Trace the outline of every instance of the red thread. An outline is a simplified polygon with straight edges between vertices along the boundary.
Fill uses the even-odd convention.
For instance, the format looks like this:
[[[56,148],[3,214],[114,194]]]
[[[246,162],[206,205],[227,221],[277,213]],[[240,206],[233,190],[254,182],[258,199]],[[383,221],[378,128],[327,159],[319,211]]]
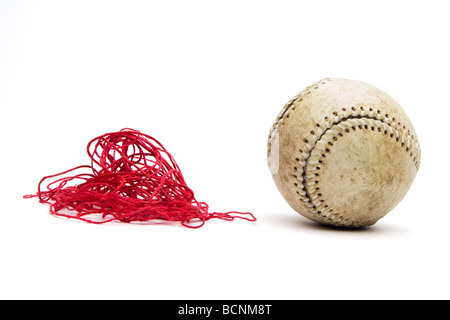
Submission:
[[[257,219],[249,212],[242,213],[234,211],[223,213],[208,213],[209,207],[205,202],[199,202],[195,199],[193,191],[188,187],[180,170],[172,155],[154,138],[139,131],[127,128],[119,131],[105,134],[91,140],[86,147],[92,164],[79,166],[60,173],[44,177],[39,183],[37,193],[33,195],[27,195],[23,198],[38,197],[41,203],[50,204],[50,213],[56,216],[79,219],[86,222],[99,224],[117,220],[123,222],[143,222],[156,219],[171,221],[179,221],[184,226],[191,228],[198,228],[204,225],[205,221],[215,218],[230,221],[236,218],[252,221]],[[93,173],[81,173],[71,176],[65,175],[88,167]],[[42,190],[42,185],[46,180],[56,178],[46,185],[47,190]],[[190,223],[193,219],[197,224]]]

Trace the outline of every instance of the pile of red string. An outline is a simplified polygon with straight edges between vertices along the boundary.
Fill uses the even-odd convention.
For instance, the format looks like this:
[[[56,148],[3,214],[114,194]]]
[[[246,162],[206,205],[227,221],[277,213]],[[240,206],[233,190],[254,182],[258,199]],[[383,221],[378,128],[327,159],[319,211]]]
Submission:
[[[91,140],[87,146],[87,151],[92,164],[79,166],[60,173],[44,177],[39,183],[37,193],[33,195],[26,195],[25,198],[39,197],[40,202],[49,204],[51,214],[58,216],[77,219],[91,223],[103,223],[115,220],[123,222],[143,222],[156,219],[171,221],[179,221],[184,226],[191,228],[197,228],[203,226],[206,221],[214,218],[231,221],[238,218],[250,221],[256,221],[255,217],[249,212],[242,213],[234,211],[225,213],[209,212],[209,207],[206,203],[197,201],[194,196],[194,192],[188,187],[178,166],[171,154],[155,139],[134,129],[123,129],[117,132],[107,133]],[[66,174],[80,169],[89,169],[90,173],[81,173],[71,176]],[[42,184],[50,179],[46,190],[42,190]]]

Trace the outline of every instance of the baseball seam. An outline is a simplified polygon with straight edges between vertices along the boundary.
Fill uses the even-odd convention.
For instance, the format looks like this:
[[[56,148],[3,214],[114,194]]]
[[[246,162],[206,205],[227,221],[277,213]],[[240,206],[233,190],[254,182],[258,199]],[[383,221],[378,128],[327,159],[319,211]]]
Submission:
[[[317,215],[336,224],[351,227],[361,227],[365,225],[351,220],[342,216],[334,211],[326,202],[320,190],[319,184],[320,180],[320,169],[326,160],[326,156],[331,150],[334,142],[346,133],[359,129],[363,129],[380,132],[395,140],[396,143],[400,143],[407,153],[408,152],[418,171],[419,166],[420,150],[417,141],[413,140],[413,135],[408,134],[407,130],[401,131],[394,127],[392,124],[368,115],[353,115],[338,119],[332,123],[326,117],[324,120],[326,124],[326,130],[321,124],[318,127],[320,134],[318,135],[313,131],[311,131],[312,141],[304,141],[309,149],[305,157],[305,152],[300,150],[303,159],[295,158],[301,167],[294,166],[296,172],[295,177],[301,183],[295,182],[294,184],[297,189],[296,193],[300,196],[300,199],[308,209],[310,213]],[[363,112],[365,107],[361,107]],[[384,120],[389,119],[387,116]]]
[[[269,134],[268,145],[268,156],[270,157],[272,138],[273,138],[273,134],[278,128],[280,124],[284,124],[285,118],[288,119],[289,117],[289,112],[295,110],[295,102],[301,102],[304,96],[310,94],[312,90],[318,89],[320,85],[333,80],[330,78],[327,78],[320,80],[313,84],[307,87],[299,93],[292,98],[291,100],[286,103],[278,115],[270,130]]]

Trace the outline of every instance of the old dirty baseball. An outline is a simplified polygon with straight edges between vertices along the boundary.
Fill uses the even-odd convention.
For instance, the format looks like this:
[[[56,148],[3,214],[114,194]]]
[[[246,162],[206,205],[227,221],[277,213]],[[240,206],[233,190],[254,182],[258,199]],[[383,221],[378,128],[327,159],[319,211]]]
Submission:
[[[292,208],[305,217],[322,224],[350,228],[358,228],[373,225],[393,209],[404,197],[409,190],[419,168],[421,152],[418,139],[411,122],[402,107],[385,92],[364,82],[345,79],[327,78],[317,82],[301,91],[283,107],[270,131],[268,143],[268,163],[275,183],[283,197]]]

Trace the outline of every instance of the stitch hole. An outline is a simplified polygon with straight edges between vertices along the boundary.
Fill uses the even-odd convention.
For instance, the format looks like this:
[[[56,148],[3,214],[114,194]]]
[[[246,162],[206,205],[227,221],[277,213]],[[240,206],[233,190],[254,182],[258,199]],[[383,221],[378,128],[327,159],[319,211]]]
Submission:
[[[320,197],[323,195],[320,193],[318,193],[317,196]],[[322,201],[322,200],[321,199],[321,201]]]
[[[312,129],[310,132],[311,135],[315,135],[315,133]]]
[[[304,142],[308,144],[308,140],[306,139],[304,139]]]
[[[389,118],[389,115],[387,114],[384,115],[386,116],[384,117]]]
[[[341,108],[343,109],[341,110],[345,112],[346,110],[346,108]]]
[[[326,152],[330,152],[330,149],[328,148],[325,149]]]
[[[333,114],[334,116],[338,116],[338,112],[336,111],[334,111]]]
[[[346,127],[345,132],[349,133],[351,131],[347,128]]]
[[[322,160],[318,160],[319,163],[323,164],[323,161]]]
[[[410,151],[409,150],[409,147],[406,147],[406,152]]]
[[[316,127],[320,128],[321,127],[319,123],[316,123]]]
[[[321,154],[321,155],[324,159],[326,156],[325,154]]]
[[[319,173],[315,173],[314,176],[319,176]]]
[[[293,184],[297,187],[298,187],[298,184],[296,183]]]
[[[340,132],[337,134],[342,137],[344,135]],[[337,138],[336,139],[337,141]]]
[[[356,130],[355,126],[350,127],[354,130]]]
[[[392,134],[391,132],[390,137],[393,138],[393,133]]]
[[[297,162],[301,160],[298,158],[295,159]]]
[[[369,108],[369,111],[372,112],[373,110],[373,108]]]
[[[352,112],[353,111],[356,111],[356,108],[355,107],[351,107]]]
[[[411,151],[410,153],[410,157],[412,157],[413,156],[413,152]]]
[[[317,167],[314,169],[319,170],[320,170],[320,167]],[[412,153],[411,152],[411,154],[412,154]]]
[[[328,145],[333,146],[333,143],[332,142],[328,142]]]
[[[293,167],[294,170],[297,171],[297,167]]]
[[[364,111],[364,107],[361,106],[360,109],[362,111]]]

